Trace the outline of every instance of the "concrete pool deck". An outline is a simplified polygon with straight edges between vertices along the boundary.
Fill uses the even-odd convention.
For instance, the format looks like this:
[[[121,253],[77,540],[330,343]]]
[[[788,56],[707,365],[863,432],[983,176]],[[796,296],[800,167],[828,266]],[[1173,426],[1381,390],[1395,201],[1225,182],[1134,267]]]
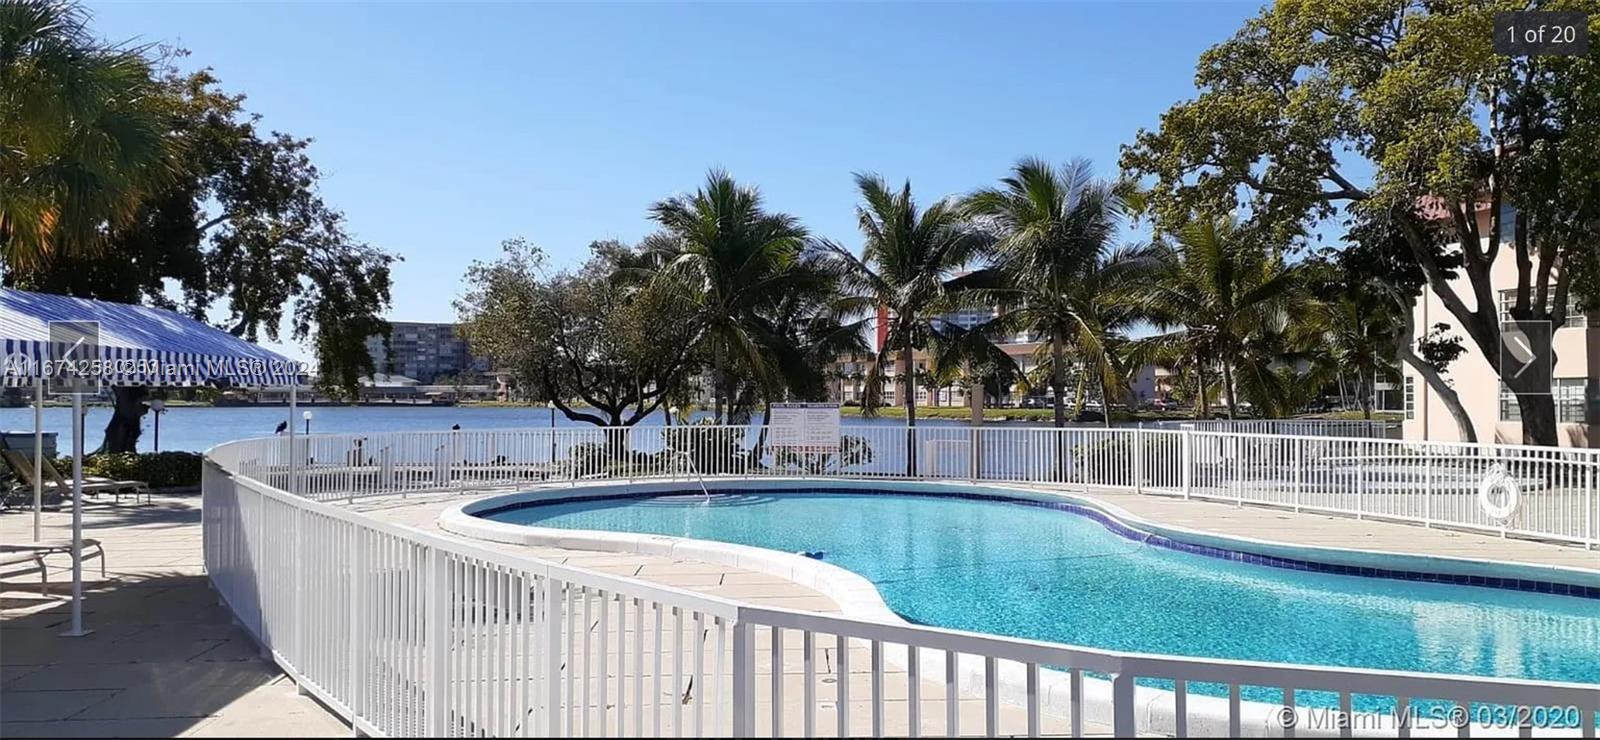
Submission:
[[[260,659],[255,642],[218,602],[203,571],[199,494],[156,494],[149,505],[90,504],[84,507],[85,536],[102,541],[108,577],[100,579],[100,561],[89,561],[85,570],[84,624],[94,633],[80,638],[58,638],[70,619],[70,557],[49,557],[51,596],[40,596],[38,575],[6,580],[0,593],[0,737],[146,736],[195,737],[263,736],[348,737],[350,728],[311,699],[297,695],[295,685],[273,665]],[[19,545],[33,542],[31,509],[0,512],[0,542]],[[42,514],[42,540],[69,540],[71,516],[66,510]]]
[[[63,572],[52,569],[52,599],[39,598],[37,576],[6,581],[0,605],[0,736],[165,735],[349,736],[349,727],[296,690],[274,666],[259,659],[253,640],[232,622],[205,581],[201,555],[199,496],[157,495],[152,506],[98,506],[85,509],[86,534],[105,543],[109,580],[98,583],[98,563],[90,562],[86,615],[95,636],[76,639],[56,638],[66,617]],[[1157,523],[1220,534],[1299,544],[1491,559],[1530,564],[1600,569],[1600,551],[1408,525],[1110,491],[1075,492]],[[647,556],[494,544],[497,548],[718,596],[785,608],[837,612],[838,606],[824,594],[778,577],[715,563]],[[377,517],[436,531],[439,512],[485,491],[371,500],[353,507]],[[851,731],[871,730],[865,646],[850,648]],[[943,686],[927,681],[922,690],[922,730],[930,735],[944,732]],[[886,732],[905,732],[906,694],[903,670],[890,678]],[[31,512],[0,512],[0,543],[31,542]],[[831,697],[838,683],[830,648],[818,647],[818,698]],[[983,733],[983,702],[963,699],[959,704],[962,735]],[[46,512],[44,538],[68,537],[69,513]],[[1002,731],[1017,732],[1025,719],[1015,706],[1002,710]],[[817,729],[830,734],[837,719],[830,701],[818,709]],[[1045,734],[1065,734],[1065,721],[1047,716]],[[802,661],[800,646],[785,643],[785,665]],[[785,731],[799,733],[799,711],[785,712]],[[771,716],[764,704],[756,716]],[[770,701],[761,687],[757,700]]]

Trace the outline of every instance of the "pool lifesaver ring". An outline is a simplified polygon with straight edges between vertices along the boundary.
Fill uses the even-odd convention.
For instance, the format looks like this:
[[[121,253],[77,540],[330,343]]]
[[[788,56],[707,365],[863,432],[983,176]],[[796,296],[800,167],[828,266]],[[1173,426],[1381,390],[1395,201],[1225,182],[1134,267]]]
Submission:
[[[1497,463],[1486,474],[1478,489],[1478,499],[1480,507],[1489,517],[1498,520],[1505,520],[1511,518],[1520,503],[1520,488],[1516,480],[1507,473],[1503,465]]]

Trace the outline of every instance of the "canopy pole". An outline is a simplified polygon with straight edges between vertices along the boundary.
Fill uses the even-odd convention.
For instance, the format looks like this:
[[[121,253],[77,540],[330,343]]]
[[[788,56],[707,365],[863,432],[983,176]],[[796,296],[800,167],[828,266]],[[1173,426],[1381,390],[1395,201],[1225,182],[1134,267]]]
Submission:
[[[83,628],[82,605],[83,594],[82,573],[82,498],[83,476],[83,403],[81,393],[74,393],[72,410],[73,454],[72,573],[72,594],[71,627],[69,631],[62,633],[62,637],[82,637],[92,632]]]
[[[41,523],[43,475],[42,454],[43,450],[42,409],[44,398],[44,377],[36,378],[36,388],[34,408],[35,431],[34,436],[34,467],[33,482],[34,496],[33,519],[33,537],[36,544],[41,538]]]
[[[289,413],[288,424],[289,446],[289,491],[293,493],[300,493],[297,477],[297,460],[296,437],[297,415],[297,384],[292,377],[289,386]]]

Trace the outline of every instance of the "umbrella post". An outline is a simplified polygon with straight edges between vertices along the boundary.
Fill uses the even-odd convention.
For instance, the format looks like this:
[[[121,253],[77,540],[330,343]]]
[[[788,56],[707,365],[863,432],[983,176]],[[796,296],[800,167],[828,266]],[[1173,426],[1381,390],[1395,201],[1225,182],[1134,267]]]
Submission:
[[[34,467],[33,484],[34,502],[33,513],[33,537],[36,544],[41,538],[42,485],[43,477],[42,454],[43,450],[42,413],[44,398],[44,377],[36,378],[36,388],[34,408],[35,431],[34,436]]]
[[[71,627],[67,632],[61,633],[61,637],[80,637],[92,633],[83,627],[82,608],[83,591],[82,582],[82,496],[83,474],[83,403],[81,393],[74,393],[72,410],[73,458],[72,570],[73,574],[72,587]]]

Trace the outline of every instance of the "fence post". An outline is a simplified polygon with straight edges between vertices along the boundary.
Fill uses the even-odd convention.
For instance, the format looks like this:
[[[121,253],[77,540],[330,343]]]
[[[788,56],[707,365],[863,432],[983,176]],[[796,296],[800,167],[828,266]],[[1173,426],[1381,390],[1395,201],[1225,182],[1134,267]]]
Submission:
[[[306,529],[303,525],[303,509],[296,505],[293,509],[293,529],[291,539],[294,547],[293,562],[295,583],[291,591],[294,601],[292,612],[294,622],[290,631],[291,639],[289,649],[284,652],[299,674],[305,675],[310,671],[303,646],[306,633],[304,626],[309,617],[305,595],[305,566],[303,554],[306,549]],[[297,694],[304,696],[309,694],[303,678],[296,681]]]
[[[275,637],[268,600],[273,597],[258,570],[252,579],[255,590],[255,609],[258,634],[260,641],[259,655],[263,661],[272,663]],[[267,497],[260,492],[252,491],[256,509],[254,541],[248,544],[247,551],[253,563],[267,563],[270,555],[266,547],[266,535]],[[281,562],[272,564],[277,567],[283,567]]]
[[[429,574],[425,599],[427,636],[426,641],[428,679],[425,689],[426,708],[424,714],[428,736],[446,737],[448,709],[447,703],[449,679],[448,671],[449,635],[449,612],[450,608],[448,560],[438,546],[429,549]]]
[[[546,572],[545,585],[544,612],[545,682],[547,710],[547,737],[561,737],[561,678],[562,658],[561,649],[562,627],[562,597],[560,581]]]
[[[1308,440],[1304,437],[1294,437],[1292,441],[1294,448],[1293,466],[1295,471],[1293,510],[1297,513],[1301,511],[1303,496],[1305,469],[1305,447]]]
[[[1587,541],[1586,548],[1593,549],[1600,545],[1600,519],[1600,506],[1597,506],[1596,496],[1597,480],[1597,470],[1600,470],[1600,455],[1596,455],[1591,458],[1591,463],[1588,468],[1584,510],[1585,532]]]
[[[364,532],[359,526],[351,524],[349,560],[350,582],[348,586],[351,603],[347,628],[348,637],[350,693],[345,702],[351,711],[353,726],[366,709],[364,701],[366,676],[364,657],[364,636],[362,627],[365,623],[366,605],[366,590],[365,579],[367,559]]]
[[[733,642],[732,687],[733,737],[755,737],[755,706],[754,625],[745,619],[741,613],[734,625]],[[781,671],[781,666],[773,666],[774,672]],[[841,717],[847,709],[840,707]],[[781,728],[774,728],[774,732],[781,732]],[[807,707],[805,711],[810,712],[811,708]]]
[[[969,430],[970,435],[969,452],[969,469],[971,480],[976,481],[980,479],[981,441],[981,428],[974,427]]]
[[[1113,734],[1117,737],[1136,737],[1135,719],[1136,715],[1134,704],[1135,692],[1134,675],[1124,666],[1122,670],[1112,676],[1113,702]]]
[[[1183,428],[1182,433],[1183,440],[1181,462],[1182,468],[1181,473],[1183,497],[1186,501],[1191,497],[1194,461],[1193,456],[1193,441],[1192,428]]]
[[[1424,494],[1423,523],[1425,528],[1431,528],[1433,520],[1432,513],[1432,504],[1434,496],[1434,474],[1433,470],[1434,462],[1431,450],[1425,454],[1425,483]]]
[[[1145,445],[1143,424],[1141,421],[1134,432],[1133,476],[1136,494],[1144,494],[1144,469]]]
[[[1365,469],[1365,455],[1367,451],[1364,445],[1360,445],[1356,466],[1357,478],[1355,516],[1358,521],[1364,520],[1366,482]]]

